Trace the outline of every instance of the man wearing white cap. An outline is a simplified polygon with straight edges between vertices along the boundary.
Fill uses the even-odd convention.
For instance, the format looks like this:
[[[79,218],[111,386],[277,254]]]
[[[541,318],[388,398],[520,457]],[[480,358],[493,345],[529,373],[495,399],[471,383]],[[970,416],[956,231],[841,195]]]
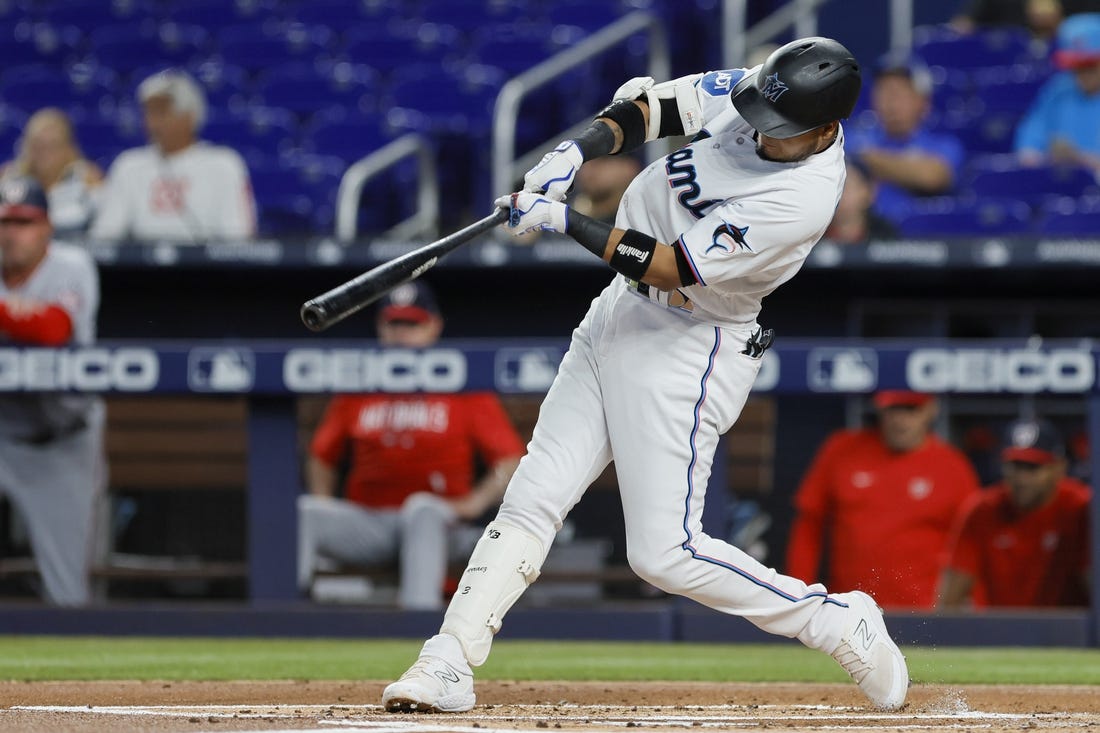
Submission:
[[[255,206],[247,169],[239,154],[230,149],[198,140],[197,136],[206,118],[206,99],[197,82],[185,73],[169,69],[143,80],[136,93],[143,106],[146,129],[151,145],[122,152],[111,166],[101,209],[90,234],[96,240],[167,241],[200,244],[213,240],[236,241],[253,238],[256,227]]]

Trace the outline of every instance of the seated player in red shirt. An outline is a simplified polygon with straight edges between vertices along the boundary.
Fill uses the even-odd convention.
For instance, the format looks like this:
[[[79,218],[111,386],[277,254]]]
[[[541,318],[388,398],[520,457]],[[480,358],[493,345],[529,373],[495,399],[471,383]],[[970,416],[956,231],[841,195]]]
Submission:
[[[313,438],[307,469],[308,494],[299,497],[299,588],[308,592],[320,559],[357,565],[399,561],[399,606],[409,609],[441,609],[447,562],[468,557],[482,530],[468,523],[498,504],[525,448],[496,396],[488,393],[432,394],[373,394],[334,396]],[[418,281],[399,286],[381,301],[377,319],[378,340],[382,346],[411,349],[429,348],[436,343],[444,326],[433,295],[425,284]],[[336,498],[339,467],[346,457],[350,461],[342,499]],[[474,484],[477,459],[486,468],[483,479]]]
[[[845,587],[871,592],[882,607],[933,608],[942,560],[942,550],[959,503],[979,489],[979,478],[964,454],[931,432],[938,408],[932,395],[900,390],[883,390],[873,396],[879,425],[870,428],[838,431],[823,444],[803,480],[794,499],[797,514],[792,527],[787,556],[787,573],[808,582],[821,581],[829,587]],[[828,559],[822,570],[823,555]]]
[[[1089,486],[1067,476],[1064,444],[1055,427],[1046,420],[1021,419],[1008,426],[1002,460],[1004,480],[973,497],[960,510],[948,544],[948,560],[937,601],[940,608],[955,608],[971,603],[976,607],[1005,606],[1023,607],[1088,606],[1088,562]]]

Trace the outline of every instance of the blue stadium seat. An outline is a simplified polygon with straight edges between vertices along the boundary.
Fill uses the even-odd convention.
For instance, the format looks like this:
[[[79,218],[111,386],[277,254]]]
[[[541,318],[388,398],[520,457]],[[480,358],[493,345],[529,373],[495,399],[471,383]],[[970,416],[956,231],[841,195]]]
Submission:
[[[1037,200],[1042,196],[1055,195],[1078,197],[1098,192],[1097,180],[1086,168],[1055,166],[1021,167],[1009,156],[1003,157],[995,156],[986,160],[979,159],[972,162],[970,175],[965,187],[980,197],[1010,197]]]
[[[1017,64],[1012,66],[983,69],[974,73],[974,96],[981,101],[978,113],[1007,112],[1022,115],[1035,99],[1040,88],[1050,78],[1050,71],[1046,66],[1025,65]]]
[[[547,18],[553,25],[569,25],[579,27],[589,32],[595,31],[612,23],[628,14],[629,10],[616,3],[595,3],[590,0],[558,0],[550,6],[547,12]]]
[[[344,115],[341,119],[334,115],[313,120],[303,132],[303,149],[315,154],[336,157],[350,163],[378,149],[394,138],[392,132],[385,128],[384,120],[377,116],[372,117]]]
[[[429,116],[427,122],[412,122],[409,127],[424,132],[425,123],[428,131],[444,133],[486,133],[496,95],[506,76],[501,70],[480,65],[471,65],[459,70],[445,70],[423,66],[406,69],[394,77],[389,96],[391,100],[390,123],[400,126],[401,110],[417,111]]]
[[[229,110],[245,106],[251,94],[251,86],[247,71],[241,67],[214,60],[209,60],[188,69],[203,85],[209,107],[213,109],[218,108]]]
[[[343,106],[351,110],[367,111],[375,108],[379,91],[378,74],[368,67],[343,62],[334,64],[291,64],[274,67],[265,72],[257,83],[258,96],[266,105],[283,107],[303,116],[307,116],[334,105]]]
[[[424,0],[421,6],[419,17],[425,22],[442,24],[454,27],[466,34],[488,25],[503,25],[520,26],[535,20],[529,3],[519,3],[512,0]]]
[[[966,200],[948,197],[921,200],[898,223],[899,232],[905,237],[1007,235],[1025,233],[1031,230],[1031,207],[1024,201],[1012,199],[988,199]]]
[[[484,27],[472,39],[472,55],[479,63],[494,66],[505,70],[511,75],[521,73],[558,52],[578,39],[576,35],[567,33],[559,34],[552,33],[549,26],[532,26],[519,28],[505,25]]]
[[[76,28],[55,28],[45,24],[22,21],[12,25],[0,25],[0,68],[18,64],[41,63],[62,63],[78,57],[81,34]]]
[[[928,64],[957,69],[974,69],[1023,63],[1036,59],[1028,32],[1023,29],[1005,28],[984,30],[965,35],[954,34],[949,31],[936,31],[929,34],[914,33],[913,51]]]
[[[98,70],[86,65],[77,64],[70,68],[70,73],[53,66],[42,64],[31,64],[22,66],[9,66],[0,73],[0,96],[6,103],[29,113],[46,106],[66,107],[79,106],[94,108],[113,100],[114,89],[112,73],[106,70]]]
[[[322,26],[306,26],[299,24],[284,24],[260,26],[249,24],[224,27],[218,34],[218,45],[221,58],[227,63],[239,66],[253,73],[278,65],[293,61],[312,61],[324,56],[332,45],[332,32]]]
[[[178,23],[199,25],[213,34],[224,28],[241,24],[262,25],[266,23],[279,20],[276,10],[278,6],[277,0],[173,0],[166,13],[167,19]]]
[[[0,102],[0,161],[7,161],[15,157],[15,148],[26,121],[27,115],[23,112]]]
[[[1007,154],[1012,150],[1015,131],[1020,115],[1012,112],[993,112],[978,114],[972,112],[971,114],[945,117],[935,126],[938,131],[952,134],[960,140],[969,155]]]
[[[461,35],[455,27],[428,23],[419,25],[406,25],[397,27],[372,24],[353,26],[344,35],[344,56],[352,63],[365,64],[386,74],[411,65],[428,64],[439,67],[461,54]]]
[[[278,156],[252,156],[246,159],[258,211],[258,221],[260,233],[269,236],[308,233],[311,228],[311,202],[308,190],[295,171]]]
[[[293,113],[289,110],[277,108],[250,106],[237,111],[212,110],[202,132],[203,139],[232,148],[246,157],[278,155],[292,148],[296,142],[297,124]]]
[[[91,56],[101,65],[126,75],[140,67],[155,64],[166,66],[184,66],[197,61],[206,54],[209,37],[205,30],[197,26],[187,26],[171,23],[154,26],[127,23],[99,27],[88,37]]]
[[[156,24],[157,16],[155,5],[149,0],[51,0],[41,11],[39,18],[53,27],[73,26],[86,34],[106,24],[125,23],[143,23]]]
[[[288,18],[301,23],[323,25],[340,32],[352,25],[367,23],[383,26],[396,21],[407,20],[406,11],[410,3],[403,3],[398,0],[300,0],[295,4],[290,5],[286,12]]]
[[[1100,199],[1093,197],[1074,198],[1070,197],[1060,197],[1049,201],[1043,206],[1036,230],[1042,235],[1050,236],[1065,235],[1086,236],[1093,239],[1100,238]]]
[[[79,146],[86,157],[92,160],[112,160],[121,152],[127,149],[144,145],[146,141],[143,137],[134,135],[115,121],[98,116],[87,114],[71,114]]]

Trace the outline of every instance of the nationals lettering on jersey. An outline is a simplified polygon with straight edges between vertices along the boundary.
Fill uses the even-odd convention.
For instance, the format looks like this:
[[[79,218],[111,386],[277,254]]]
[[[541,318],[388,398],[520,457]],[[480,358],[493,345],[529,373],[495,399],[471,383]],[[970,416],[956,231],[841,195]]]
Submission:
[[[409,431],[414,430],[441,433],[448,431],[449,422],[450,404],[443,402],[430,402],[423,399],[409,402],[399,401],[365,405],[359,413],[357,428],[361,432],[396,431]]]
[[[690,144],[654,162],[636,177],[622,198],[615,225],[621,229],[636,229],[682,250],[698,284],[679,289],[694,304],[690,317],[718,325],[754,328],[763,298],[798,272],[814,244],[821,238],[833,215],[844,184],[843,132],[829,148],[797,163],[767,161],[757,154],[756,132],[735,110],[729,93],[747,70],[735,69],[698,74],[693,81],[704,119],[704,128]],[[768,93],[778,99],[787,89],[780,78],[766,88]],[[651,287],[650,298],[667,305],[668,294]]]

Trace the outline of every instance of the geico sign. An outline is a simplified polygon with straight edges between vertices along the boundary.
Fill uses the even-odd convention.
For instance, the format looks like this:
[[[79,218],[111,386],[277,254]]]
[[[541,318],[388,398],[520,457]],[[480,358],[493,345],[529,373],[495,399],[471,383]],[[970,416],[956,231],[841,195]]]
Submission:
[[[286,355],[283,368],[283,377],[286,388],[294,392],[348,392],[371,391],[394,392],[453,392],[464,388],[467,378],[466,356],[460,351],[452,349],[437,349],[421,351],[394,349],[379,350],[323,349],[291,349]]]
[[[931,392],[1002,392],[1031,393],[1045,391],[1067,393],[1085,392],[1092,388],[1095,380],[1095,365],[1091,352],[1071,349],[1046,351],[982,349],[916,349],[909,355],[906,367],[907,380],[910,387],[917,390]]]
[[[121,348],[117,349],[88,348],[76,350],[23,349],[0,349],[0,391],[54,391],[58,390],[143,392],[155,389],[159,378],[159,361],[155,351],[147,348]]]

